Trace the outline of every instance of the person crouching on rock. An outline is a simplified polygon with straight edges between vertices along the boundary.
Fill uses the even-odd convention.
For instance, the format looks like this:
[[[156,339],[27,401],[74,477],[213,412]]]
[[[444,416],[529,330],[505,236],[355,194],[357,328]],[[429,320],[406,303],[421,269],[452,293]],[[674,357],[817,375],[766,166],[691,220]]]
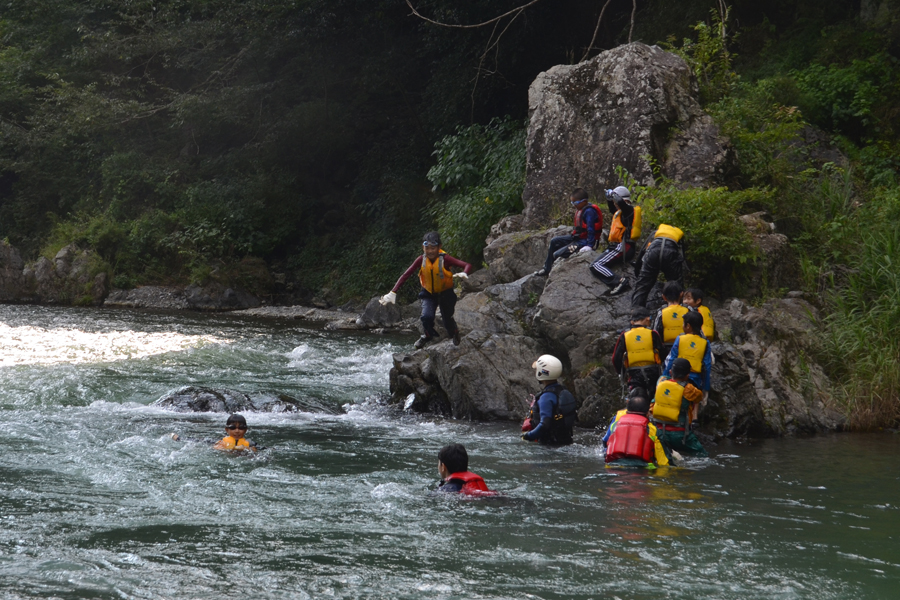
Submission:
[[[442,479],[436,492],[449,493],[459,493],[472,496],[490,496],[497,495],[497,492],[489,490],[481,476],[468,471],[468,456],[465,447],[460,444],[450,444],[442,448],[439,452],[438,471]]]
[[[460,344],[460,335],[458,327],[453,318],[457,297],[453,289],[454,278],[467,279],[472,269],[471,265],[447,254],[442,248],[439,232],[430,232],[424,235],[423,244],[424,254],[419,256],[406,271],[402,274],[389,293],[381,297],[380,302],[383,305],[396,303],[396,292],[417,269],[422,289],[418,296],[421,300],[421,317],[424,333],[415,343],[415,348],[420,349],[430,342],[436,340],[440,337],[435,328],[436,310],[440,308],[442,322],[455,346]],[[463,272],[452,273],[449,268],[461,268]]]
[[[657,434],[657,429],[649,420],[650,401],[647,392],[642,388],[635,388],[629,395],[625,410],[619,411],[611,423],[605,437],[606,447],[605,463],[611,466],[624,466],[655,467],[669,465],[669,460]]]
[[[576,419],[576,399],[558,380],[562,374],[562,363],[553,355],[542,355],[532,364],[536,377],[542,388],[540,395],[532,404],[528,418],[523,426],[524,433],[521,438],[527,441],[536,441],[550,445],[565,445],[573,443],[573,430]]]
[[[575,210],[574,227],[570,235],[555,237],[551,239],[545,263],[542,269],[533,273],[538,276],[545,276],[549,274],[555,261],[559,259],[565,259],[577,252],[592,250],[598,243],[603,224],[603,217],[599,207],[588,202],[589,194],[582,188],[577,188],[570,194],[570,201]]]

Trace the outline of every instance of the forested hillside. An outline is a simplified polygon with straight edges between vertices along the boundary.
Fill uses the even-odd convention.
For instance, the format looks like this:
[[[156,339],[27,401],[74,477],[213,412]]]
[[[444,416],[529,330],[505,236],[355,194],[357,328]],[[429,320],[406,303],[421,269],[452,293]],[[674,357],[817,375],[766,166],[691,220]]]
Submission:
[[[685,57],[697,75],[705,108],[735,143],[741,172],[728,186],[703,197],[732,211],[768,209],[804,264],[802,286],[824,303],[823,352],[838,382],[847,381],[846,401],[863,399],[861,423],[889,422],[898,418],[900,255],[898,167],[900,4],[897,0],[634,0],[195,0],[21,0],[3,5],[0,26],[0,235],[33,259],[73,242],[98,252],[97,270],[108,271],[115,286],[219,280],[292,301],[319,295],[334,303],[384,292],[418,251],[421,232],[439,226],[449,250],[476,262],[490,223],[521,208],[527,88],[537,74],[556,64],[578,62],[630,40],[659,44]],[[688,207],[692,194],[661,181],[654,192],[659,206]],[[809,136],[849,157],[849,162],[807,163]],[[753,265],[753,251],[737,246],[726,255],[735,276]],[[699,258],[714,241],[693,246]]]

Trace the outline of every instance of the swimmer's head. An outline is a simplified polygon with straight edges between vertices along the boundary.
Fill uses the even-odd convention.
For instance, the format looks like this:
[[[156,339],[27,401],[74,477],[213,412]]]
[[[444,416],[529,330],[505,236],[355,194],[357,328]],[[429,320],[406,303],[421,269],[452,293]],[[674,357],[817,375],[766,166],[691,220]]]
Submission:
[[[231,414],[227,420],[225,426],[226,431],[234,437],[237,433],[242,437],[247,430],[247,425],[246,420],[241,414]]]
[[[468,471],[468,457],[467,452],[464,446],[460,444],[451,444],[442,448],[439,453],[439,463],[445,467],[449,474],[464,472]]]

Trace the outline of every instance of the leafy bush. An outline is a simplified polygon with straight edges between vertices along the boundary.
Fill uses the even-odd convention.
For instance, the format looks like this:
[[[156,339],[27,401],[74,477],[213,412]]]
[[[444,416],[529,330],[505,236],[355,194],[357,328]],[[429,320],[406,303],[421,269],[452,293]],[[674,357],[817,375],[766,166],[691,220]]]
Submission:
[[[428,209],[438,224],[444,246],[471,262],[478,262],[491,226],[504,216],[522,209],[521,197],[525,181],[525,129],[522,123],[507,118],[503,120],[495,119],[485,126],[458,127],[456,135],[446,136],[434,145],[438,163],[428,171],[428,178],[434,185],[434,189],[448,192],[448,197],[434,201]]]

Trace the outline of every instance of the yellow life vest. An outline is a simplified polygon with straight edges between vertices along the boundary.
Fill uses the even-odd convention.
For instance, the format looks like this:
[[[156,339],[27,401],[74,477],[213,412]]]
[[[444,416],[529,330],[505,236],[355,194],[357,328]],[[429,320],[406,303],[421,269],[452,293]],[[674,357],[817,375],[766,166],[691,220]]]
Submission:
[[[709,308],[701,304],[696,310],[703,316],[703,322],[702,329],[705,336],[708,340],[713,339],[715,331],[714,321],[711,315]]]
[[[692,334],[684,334],[679,337],[678,342],[679,345],[678,358],[686,358],[691,364],[691,371],[694,373],[700,373],[702,369],[702,363],[708,343],[706,339],[698,335]]]
[[[216,445],[218,449],[228,450],[232,450],[240,448],[249,448],[249,441],[245,438],[236,439],[231,436],[226,436]]]
[[[682,239],[684,234],[682,230],[676,227],[665,224],[660,224],[654,236],[657,238],[663,237],[678,242]]]
[[[608,237],[608,241],[614,243],[621,242],[625,229],[621,219],[621,210],[615,213],[612,220]],[[634,215],[630,239],[634,241],[640,238],[642,221],[641,211],[641,207],[634,207]]]
[[[663,342],[666,344],[673,344],[678,337],[684,333],[684,326],[683,317],[688,311],[688,309],[679,305],[672,305],[663,309],[661,320],[663,327]]]
[[[449,289],[453,289],[453,274],[444,267],[444,262],[443,258],[446,253],[442,249],[437,259],[433,261],[429,261],[427,257],[423,256],[422,264],[419,273],[420,282],[423,288],[428,292],[432,294],[437,294]]]
[[[684,386],[680,383],[670,379],[667,379],[657,384],[655,399],[652,409],[652,414],[654,418],[660,421],[671,423],[678,423],[682,414],[683,404]]]
[[[651,329],[643,327],[636,327],[625,333],[625,367],[629,368],[647,366],[659,363],[659,357],[654,348],[652,335],[653,333]]]

